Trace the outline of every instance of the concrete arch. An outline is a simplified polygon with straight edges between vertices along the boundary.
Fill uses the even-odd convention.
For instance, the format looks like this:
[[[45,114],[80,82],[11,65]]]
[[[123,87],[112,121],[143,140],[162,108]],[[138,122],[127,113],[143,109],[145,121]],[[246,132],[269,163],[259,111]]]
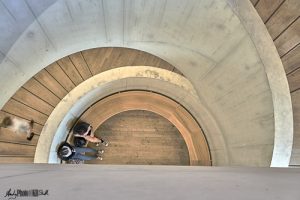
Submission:
[[[133,110],[143,110],[155,113],[163,117],[173,124],[180,132],[185,142],[188,149],[190,161],[190,165],[200,165],[209,166],[211,165],[211,161],[209,149],[205,136],[200,127],[193,117],[178,103],[166,97],[159,94],[145,91],[128,91],[112,95],[101,100],[89,108],[80,118],[81,120],[89,122],[95,130],[108,119],[122,112]]]
[[[134,48],[154,54],[174,65],[192,82],[202,102],[211,113],[220,128],[226,137],[232,154],[239,152],[239,156],[233,157],[232,165],[263,166],[288,166],[292,147],[293,127],[292,110],[289,91],[283,68],[273,43],[259,17],[248,0],[188,1],[184,4],[178,0],[171,3],[158,1],[145,2],[137,0],[133,1],[69,1],[59,0],[54,3],[49,3],[49,7],[40,14],[36,15],[39,8],[29,3],[26,13],[31,12],[35,19],[13,44],[2,44],[6,47],[1,59],[1,84],[3,88],[0,104],[1,108],[5,103],[22,84],[40,70],[54,61],[62,57],[81,50],[97,47],[116,46]],[[8,22],[14,21],[13,17],[7,14]],[[10,33],[4,32],[4,38],[8,38]],[[256,160],[260,155],[264,155],[264,159]],[[22,21],[17,21],[16,26],[21,26]],[[2,25],[8,29],[11,23]]]
[[[222,134],[210,114],[201,103],[197,97],[195,92],[192,86],[187,79],[175,73],[165,70],[151,67],[142,66],[138,67],[125,67],[109,70],[93,77],[82,83],[72,90],[58,105],[49,117],[41,134],[37,147],[35,155],[35,163],[59,163],[56,154],[56,149],[58,144],[66,139],[73,122],[77,120],[80,115],[94,103],[103,98],[109,95],[120,91],[133,90],[144,90],[153,91],[164,94],[181,103],[195,118],[200,124],[204,123],[203,129],[207,136],[213,161],[213,165],[228,165],[228,157],[226,144],[224,143]]]

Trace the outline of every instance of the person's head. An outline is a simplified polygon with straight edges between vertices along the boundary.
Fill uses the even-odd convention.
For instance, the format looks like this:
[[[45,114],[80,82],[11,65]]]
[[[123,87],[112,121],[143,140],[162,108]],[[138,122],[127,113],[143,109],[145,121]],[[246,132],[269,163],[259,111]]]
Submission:
[[[11,126],[13,123],[13,122],[11,117],[5,117],[2,121],[1,123],[1,127],[5,127],[4,128]]]
[[[76,125],[75,126],[73,129],[74,134],[83,135],[87,134],[90,129],[90,125],[89,124],[84,122],[81,122]]]
[[[59,157],[61,158],[65,158],[69,157],[72,153],[72,150],[69,148],[65,146],[64,146],[57,151],[59,152],[57,152]]]

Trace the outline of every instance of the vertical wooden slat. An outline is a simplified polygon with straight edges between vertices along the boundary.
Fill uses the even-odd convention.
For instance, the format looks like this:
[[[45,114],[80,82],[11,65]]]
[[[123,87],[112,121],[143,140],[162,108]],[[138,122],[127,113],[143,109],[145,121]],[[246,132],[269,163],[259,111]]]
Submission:
[[[75,86],[75,85],[71,80],[65,73],[57,63],[54,63],[50,65],[45,69],[64,87],[67,91],[71,91]]]
[[[268,20],[270,16],[274,13],[284,0],[260,0],[255,7],[258,13],[262,19],[264,23]]]
[[[98,48],[100,49],[95,49],[84,51],[82,53],[90,69],[94,76],[104,70],[102,70],[103,63],[104,63],[106,59],[111,53],[113,49],[114,48]]]
[[[33,78],[32,78],[22,86],[29,91],[35,95],[39,97],[43,100],[47,102],[54,107],[60,102],[60,99],[44,86],[38,82],[38,81]]]
[[[67,94],[67,90],[60,85],[47,71],[43,69],[39,73],[35,75],[35,78],[42,84],[50,90],[50,91],[61,99]]]
[[[6,156],[2,157],[4,156],[0,156],[0,163],[5,164],[17,164],[28,163],[32,163],[34,162],[34,158],[33,156],[31,157],[18,157],[14,156],[12,157]]]
[[[23,103],[28,106],[37,110],[49,116],[54,108],[54,107],[47,103],[23,88],[20,88],[14,95],[12,98]]]
[[[283,57],[282,58],[282,62],[284,67],[287,74],[297,69],[298,68],[300,68],[300,45],[299,43],[296,47]]]
[[[288,27],[299,15],[300,5],[300,1],[298,0],[286,0],[274,14],[266,24],[266,26],[272,38],[274,39]]]
[[[68,56],[57,61],[57,62],[60,66],[62,69],[72,81],[75,85],[76,85],[80,84],[83,80],[83,79],[76,68],[71,61]]]
[[[23,145],[10,143],[0,142],[0,155],[21,156],[34,156],[35,152],[35,146]]]
[[[33,120],[36,122],[42,125],[45,123],[48,117],[48,116],[37,111],[15,100],[11,99],[4,105],[3,110],[4,111],[10,113],[14,115],[19,116],[28,120],[34,119]]]
[[[88,66],[87,65],[87,64],[84,59],[81,52],[80,52],[73,54],[69,56],[69,57],[79,72],[83,78],[85,80],[91,77],[92,75]]]
[[[298,20],[293,23],[283,34],[274,41],[274,43],[277,48],[279,55],[282,56],[284,55],[290,50],[300,43],[300,18],[298,18]],[[300,7],[299,10],[300,12]]]
[[[292,92],[300,88],[300,69],[298,69],[294,71],[287,76],[290,89],[291,93]]]

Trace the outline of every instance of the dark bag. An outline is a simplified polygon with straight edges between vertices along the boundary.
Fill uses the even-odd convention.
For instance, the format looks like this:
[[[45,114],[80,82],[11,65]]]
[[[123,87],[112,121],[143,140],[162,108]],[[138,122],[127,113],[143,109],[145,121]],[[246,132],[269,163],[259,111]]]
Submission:
[[[75,147],[81,147],[85,146],[87,142],[84,138],[80,137],[74,137],[74,143]]]

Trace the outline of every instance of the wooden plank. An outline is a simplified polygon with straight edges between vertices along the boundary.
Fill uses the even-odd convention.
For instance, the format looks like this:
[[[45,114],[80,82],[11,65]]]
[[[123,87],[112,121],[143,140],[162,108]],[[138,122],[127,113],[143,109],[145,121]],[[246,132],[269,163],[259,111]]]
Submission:
[[[293,23],[283,34],[274,41],[274,43],[277,48],[278,52],[280,56],[281,57],[300,43],[300,18],[298,18],[298,20]],[[300,11],[300,8],[299,9]]]
[[[75,85],[77,85],[84,81],[83,80],[83,79],[79,73],[77,69],[73,64],[71,60],[70,60],[68,56],[57,61],[57,62],[61,67],[62,69],[72,81]]]
[[[20,144],[35,145],[37,144],[39,136],[37,135],[34,136],[31,141],[28,141],[26,138],[26,134],[21,134],[15,133],[10,130],[6,128],[0,128],[0,142],[7,142]]]
[[[0,163],[3,164],[17,164],[28,163],[32,163],[34,162],[34,158],[33,156],[31,157],[19,157],[13,156],[15,157],[10,157],[4,156],[6,157],[0,156]]]
[[[35,148],[37,147],[33,146],[17,144],[10,143],[0,142],[0,155],[3,156],[20,156],[20,157],[24,156],[28,156],[33,157],[35,153]]]
[[[132,63],[134,59],[138,52],[137,50],[129,49],[118,48],[114,48],[112,54],[111,52],[110,57],[108,57],[106,62],[109,62],[110,60],[110,68],[120,67],[125,66],[132,66]]]
[[[291,93],[296,90],[300,88],[300,69],[298,69],[289,74],[288,75],[287,77]]]
[[[42,125],[47,121],[48,116],[37,111],[17,101],[13,99],[11,99],[4,105],[3,110],[3,111],[7,112],[25,119],[29,120],[33,119],[36,122]]]
[[[69,57],[73,63],[76,67],[79,72],[83,78],[85,80],[91,77],[92,75],[90,70],[88,66],[83,57],[81,52],[79,52],[74,54],[73,54],[69,56]]]
[[[44,86],[38,82],[38,81],[33,78],[32,78],[24,84],[23,87],[40,98],[54,107],[60,102],[60,99],[56,96],[49,90]]]
[[[75,85],[71,80],[65,73],[57,63],[55,62],[47,67],[46,70],[62,85],[67,91],[71,91],[74,87],[75,89]]]
[[[49,116],[53,110],[55,108],[48,103],[31,93],[27,90],[23,88],[20,88],[14,95],[12,98],[17,100],[32,108],[33,108]]]
[[[290,73],[300,67],[300,45],[299,43],[296,47],[284,56],[282,58],[282,62],[284,67],[287,74]]]
[[[43,69],[39,73],[34,76],[40,83],[46,87],[54,94],[61,99],[64,98],[67,93],[67,90],[62,87],[47,71]]]
[[[183,138],[177,129],[166,119],[154,113],[145,111],[128,111],[115,115],[101,125],[95,132],[96,135],[100,133],[103,138],[107,139],[111,144],[107,147],[100,146],[100,148],[104,148],[105,152],[103,155],[104,161],[95,160],[86,163],[101,164],[138,164],[175,165],[189,165],[189,157],[187,148]],[[96,148],[94,145],[89,143],[89,147]],[[163,134],[166,130],[169,134]]]
[[[259,0],[255,7],[258,13],[262,19],[264,23],[268,20],[271,16],[284,1],[285,0],[271,0],[273,1],[267,0]]]
[[[102,72],[102,70],[101,68],[106,58],[109,57],[110,53],[111,53],[113,48],[96,48],[98,49],[94,49],[83,51],[82,50],[82,54],[86,61],[93,75],[95,75],[101,72]]]
[[[288,27],[299,15],[300,5],[300,1],[298,0],[286,0],[274,14],[269,20],[266,24],[266,26],[272,38],[274,39]]]
[[[35,123],[34,123],[33,127],[33,131],[34,133],[39,135],[41,132],[43,128],[43,126],[39,124]],[[3,112],[5,111],[0,110],[0,121],[1,121],[6,117],[8,116],[13,117],[17,117],[17,116],[10,114]],[[23,119],[28,121],[29,123],[29,120],[23,118]]]

